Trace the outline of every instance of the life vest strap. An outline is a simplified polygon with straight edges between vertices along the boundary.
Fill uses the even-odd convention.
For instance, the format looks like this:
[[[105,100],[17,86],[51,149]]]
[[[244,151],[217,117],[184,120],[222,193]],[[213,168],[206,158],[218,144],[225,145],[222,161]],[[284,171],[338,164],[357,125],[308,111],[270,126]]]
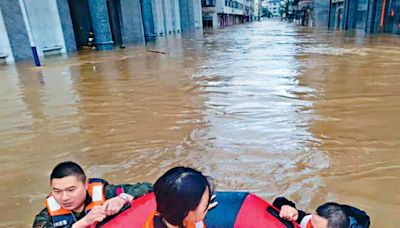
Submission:
[[[46,202],[45,203],[48,210],[49,215],[53,217],[54,216],[66,215],[71,213],[71,211],[63,208],[58,204],[54,197],[50,195],[46,200]]]

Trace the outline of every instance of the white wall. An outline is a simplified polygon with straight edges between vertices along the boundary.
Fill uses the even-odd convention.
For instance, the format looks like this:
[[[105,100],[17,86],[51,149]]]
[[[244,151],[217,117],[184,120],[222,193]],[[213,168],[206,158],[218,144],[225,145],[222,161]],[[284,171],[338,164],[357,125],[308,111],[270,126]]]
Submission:
[[[8,54],[8,58],[7,56],[6,61],[7,63],[11,63],[14,62],[14,58],[12,52],[12,51],[8,37],[8,36],[4,23],[1,11],[0,9],[0,53],[3,53]]]
[[[180,13],[179,0],[172,0],[174,1],[175,13],[175,26],[174,31],[176,32],[181,31],[181,20]]]
[[[201,29],[203,28],[202,19],[202,13],[201,0],[194,0],[194,20],[195,28],[199,28]]]
[[[30,24],[32,30],[33,36],[39,55],[43,55],[42,49],[45,47],[52,47],[58,45],[62,46],[61,52],[64,53],[66,52],[65,44],[62,29],[59,15],[56,0],[25,0],[25,3]]]
[[[172,26],[171,28],[172,32],[177,32],[179,30],[180,26],[180,21],[179,6],[177,9],[176,4],[180,5],[178,4],[180,3],[175,0],[169,0],[171,16],[171,22]]]
[[[167,35],[174,32],[180,31],[181,27],[180,15],[179,0],[153,0],[152,3],[154,21],[155,31],[157,36],[160,36],[160,33]]]
[[[162,5],[162,1],[164,0],[153,0],[152,3],[153,12],[155,31],[157,36],[160,36],[161,32],[164,36],[165,35],[164,26],[164,15]]]
[[[163,4],[164,18],[165,33],[167,34],[171,34],[172,32],[172,24],[171,9],[170,0],[163,0]]]

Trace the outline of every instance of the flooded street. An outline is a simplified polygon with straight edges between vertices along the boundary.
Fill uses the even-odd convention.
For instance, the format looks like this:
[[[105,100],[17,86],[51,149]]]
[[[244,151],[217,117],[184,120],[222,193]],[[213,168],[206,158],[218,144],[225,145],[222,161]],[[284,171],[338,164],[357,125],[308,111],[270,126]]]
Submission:
[[[300,208],[311,210],[327,200],[354,205],[367,211],[372,219],[372,227],[398,227],[400,204],[400,86],[400,36],[364,36],[324,30],[310,30],[277,21],[263,21],[197,34],[184,35],[160,40],[157,44],[107,52],[83,52],[66,57],[56,57],[42,60],[46,66],[39,70],[33,68],[31,62],[0,67],[0,184],[1,203],[0,227],[29,227],[42,207],[49,190],[49,174],[58,161],[71,160],[79,162],[91,177],[102,177],[113,183],[152,182],[169,168],[178,165],[193,166],[214,177],[218,190],[233,190],[252,191],[270,201],[280,194],[297,201]]]

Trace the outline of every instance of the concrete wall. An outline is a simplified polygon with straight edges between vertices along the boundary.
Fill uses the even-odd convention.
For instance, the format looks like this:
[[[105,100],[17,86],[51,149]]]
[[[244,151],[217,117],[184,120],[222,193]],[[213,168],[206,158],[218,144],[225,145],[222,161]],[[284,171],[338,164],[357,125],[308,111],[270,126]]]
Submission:
[[[154,20],[155,32],[157,36],[164,35],[165,35],[164,26],[164,18],[163,14],[162,1],[164,0],[153,0],[152,2],[153,14]]]
[[[50,47],[58,46],[62,46],[61,52],[65,54],[66,50],[63,33],[60,19],[59,15],[56,1],[52,0],[25,0],[25,4],[33,35],[33,36],[39,55],[43,55],[43,48]]]
[[[121,0],[121,7],[123,34],[123,44],[144,44],[144,34],[142,17],[141,12],[140,0]]]
[[[181,20],[180,15],[179,0],[152,0],[153,7],[154,25],[157,36],[179,32],[181,31]]]
[[[254,10],[253,15],[255,17],[260,17],[261,15],[261,0],[254,0],[253,5]]]
[[[180,12],[181,24],[182,32],[189,31],[195,29],[201,29],[202,27],[202,16],[201,1],[199,0],[179,0]]]
[[[165,30],[166,34],[171,34],[172,32],[172,25],[171,8],[171,0],[163,0],[163,4],[164,22]]]
[[[188,0],[179,0],[180,8],[181,24],[181,28],[182,32],[184,32],[190,30],[191,30],[189,19],[189,4]]]
[[[154,23],[153,8],[152,0],[141,0],[141,10],[142,14],[143,26],[145,36],[145,40],[146,42],[155,40],[156,34]]]
[[[8,37],[8,36],[4,23],[1,11],[0,9],[0,55],[5,54],[6,54],[9,56],[5,59],[7,63],[10,63],[14,61],[14,58],[12,54],[12,51]]]
[[[94,43],[96,47],[96,50],[112,50],[114,42],[113,43],[112,36],[110,22],[108,11],[107,2],[106,0],[88,0],[88,4],[90,12],[91,23],[94,35]]]
[[[201,29],[203,28],[202,21],[202,13],[201,0],[194,0],[193,3],[193,7],[194,15],[193,13],[194,19],[194,28],[197,29]]]
[[[370,32],[374,33],[378,33],[382,30],[380,26],[381,20],[381,12],[383,5],[383,0],[371,0],[370,10],[368,18],[369,26],[370,29],[366,29]]]
[[[329,13],[329,5],[330,1],[328,0],[315,0],[314,3],[313,14],[314,20],[314,26],[321,27],[328,27]]]
[[[356,15],[357,11],[358,0],[346,0],[345,3],[344,7],[343,22],[343,27],[346,31],[347,30],[355,29],[356,27],[357,17],[356,19],[357,13]]]
[[[15,0],[9,1],[0,0],[0,8],[2,12],[4,24],[8,35],[10,44],[13,54],[15,60],[20,60],[25,59],[32,58],[32,51],[30,46],[30,42],[26,30],[19,1]]]
[[[173,2],[173,19],[175,23],[174,22],[173,26],[174,24],[173,29],[175,32],[180,32],[181,30],[181,22],[180,15],[179,0],[173,0],[174,4]]]
[[[57,0],[57,3],[59,15],[63,32],[64,40],[67,52],[72,52],[77,50],[77,48],[75,38],[71,16],[68,0]]]

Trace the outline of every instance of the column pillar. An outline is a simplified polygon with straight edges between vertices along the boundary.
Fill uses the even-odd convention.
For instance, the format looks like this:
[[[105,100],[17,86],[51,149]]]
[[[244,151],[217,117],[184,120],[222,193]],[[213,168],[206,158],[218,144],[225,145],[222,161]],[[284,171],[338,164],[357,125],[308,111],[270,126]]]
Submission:
[[[110,50],[113,48],[113,44],[110,26],[108,14],[107,4],[106,0],[88,0],[89,6],[90,14],[92,22],[95,44],[97,50]]]

